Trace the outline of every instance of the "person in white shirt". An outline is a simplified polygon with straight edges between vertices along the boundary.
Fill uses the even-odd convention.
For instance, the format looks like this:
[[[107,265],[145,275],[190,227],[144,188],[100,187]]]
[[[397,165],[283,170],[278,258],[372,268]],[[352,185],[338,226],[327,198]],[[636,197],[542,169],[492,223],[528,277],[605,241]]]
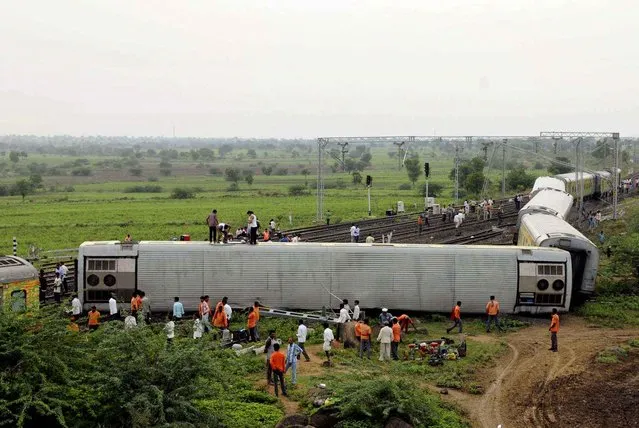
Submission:
[[[294,243],[298,243],[299,241],[299,236],[296,234],[291,238],[291,242]]]
[[[171,347],[173,340],[175,336],[175,323],[173,319],[170,319],[165,326],[164,330],[166,331],[167,337],[167,347]]]
[[[343,340],[344,336],[344,324],[351,320],[350,315],[343,302],[340,306],[340,316],[336,319],[337,325],[337,340]]]
[[[344,307],[350,315],[352,312],[349,305],[348,299],[343,299],[342,303],[344,304]]]
[[[351,228],[350,226],[350,231],[351,243],[357,242],[355,240],[355,232],[356,228],[355,224],[352,224]]]
[[[360,229],[358,225],[355,225],[354,236],[354,242],[359,243]]]
[[[68,292],[67,282],[68,268],[63,261],[60,264],[60,277],[62,281],[62,284],[64,292]]]
[[[125,327],[125,329],[131,329],[137,326],[137,322],[135,317],[131,314],[127,316],[124,321]]]
[[[55,278],[53,284],[54,298],[56,303],[60,303],[61,301],[62,289],[62,281],[60,277],[60,273],[56,271]]]
[[[115,300],[115,295],[113,292],[109,300],[109,308],[110,320],[114,320],[119,319],[119,313],[116,298]]]
[[[232,315],[232,309],[228,303],[225,303],[223,307],[227,320],[227,327],[230,326],[230,323]]]
[[[353,315],[353,320],[358,321],[360,317],[360,313],[359,300],[355,300],[354,302]]]
[[[178,321],[180,321],[184,315],[184,309],[183,304],[179,301],[179,297],[177,295],[175,298],[174,296],[173,313],[173,317]]]
[[[249,238],[249,242],[252,246],[257,244],[257,239],[258,227],[257,223],[258,221],[256,216],[253,211],[247,211],[248,219],[247,225],[248,229]]]
[[[306,361],[310,361],[310,358],[305,349],[305,344],[307,337],[307,328],[304,323],[304,319],[300,319],[298,328],[297,333],[297,341],[298,345],[301,349]]]
[[[390,352],[393,335],[392,329],[386,324],[380,331],[377,340],[380,344],[380,352],[379,361],[391,360],[391,356]]]
[[[77,321],[80,317],[82,313],[82,306],[77,294],[74,294],[73,297],[71,304],[72,306],[72,311],[73,321]]]
[[[333,333],[331,329],[330,330],[329,325],[326,321],[323,325],[325,329],[323,335],[324,342],[323,343],[323,349],[327,357],[328,364],[330,367],[331,363],[330,355],[331,349],[331,345],[334,339]]]
[[[204,329],[204,327],[201,321],[198,317],[196,313],[193,316],[194,321],[193,330],[193,339],[198,339],[202,337]]]

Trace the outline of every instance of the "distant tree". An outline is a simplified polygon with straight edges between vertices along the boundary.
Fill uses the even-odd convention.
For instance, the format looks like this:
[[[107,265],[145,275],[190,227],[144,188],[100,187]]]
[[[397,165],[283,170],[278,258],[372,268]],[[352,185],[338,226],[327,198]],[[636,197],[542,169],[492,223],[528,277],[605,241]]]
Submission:
[[[366,167],[370,166],[372,158],[372,154],[369,152],[365,152],[361,154],[360,160]]]
[[[73,172],[71,172],[73,176],[89,176],[93,173],[92,172],[91,168],[87,167],[79,167],[81,168],[76,168],[71,171]]]
[[[571,165],[571,160],[566,157],[557,157],[556,160],[557,161],[568,165],[564,165],[553,163],[551,163],[547,169],[550,174],[554,175],[568,173],[574,171],[574,169]]]
[[[10,190],[8,186],[4,185],[0,185],[0,197],[8,196],[10,194]]]
[[[30,175],[29,182],[30,182],[33,189],[43,188],[43,180],[41,175],[37,173],[33,173]]]
[[[306,188],[306,186],[298,185],[291,185],[293,186],[289,186],[289,195],[292,196],[300,196],[307,195],[310,193],[309,192]]]
[[[247,152],[247,156],[251,159],[255,159],[257,158],[257,154],[255,150],[253,149],[249,149]]]
[[[613,152],[611,145],[606,142],[600,140],[596,142],[595,147],[595,149],[591,152],[594,157],[602,159],[610,156],[614,153]]]
[[[201,148],[198,150],[201,159],[209,161],[214,161],[215,159],[215,154],[212,149],[206,148]]]
[[[355,172],[352,173],[352,180],[353,184],[358,185],[362,183],[362,176],[360,172],[355,171]]]
[[[222,159],[223,158],[233,150],[233,146],[229,144],[225,144],[221,146],[220,146],[218,150],[219,151],[219,155]]]
[[[463,183],[463,188],[468,192],[474,194],[480,194],[483,188],[485,177],[482,171],[478,171],[470,174],[466,177]]]
[[[159,163],[159,167],[163,169],[168,169],[172,168],[172,164],[167,160],[163,160]]]
[[[199,152],[195,150],[191,150],[190,153],[190,155],[193,161],[197,161],[200,157],[200,153]]]
[[[249,171],[244,173],[244,179],[250,187],[253,183],[254,181],[254,176],[252,172]]]
[[[147,152],[147,156],[152,157],[156,156],[157,154],[157,152],[153,149],[148,149]]]
[[[441,195],[444,189],[444,186],[440,184],[436,183],[429,183],[428,190],[428,196],[431,197],[437,197]],[[420,195],[423,197],[427,196],[426,195],[426,184],[425,184],[421,187],[420,191]]]
[[[167,168],[164,168],[160,169],[160,174],[163,176],[170,176],[171,174],[171,169]]]
[[[414,186],[416,182],[419,178],[422,173],[422,168],[418,156],[417,156],[406,159],[404,163],[408,177]]]
[[[532,175],[527,173],[525,167],[520,165],[516,168],[509,171],[509,172],[506,176],[506,183],[508,190],[516,190],[521,191],[532,187],[536,178]]]
[[[171,196],[172,199],[190,199],[195,198],[195,193],[193,189],[181,188],[175,188],[172,193]]]
[[[132,168],[128,171],[134,176],[137,177],[141,176],[143,171],[142,168],[136,167],[137,168]]]
[[[459,182],[463,184],[466,180],[467,176],[473,173],[479,172],[483,173],[483,169],[485,165],[485,161],[480,157],[475,157],[470,160],[460,162],[459,167]],[[454,182],[455,179],[455,168],[452,168],[449,174],[449,179]]]
[[[18,152],[12,151],[9,154],[9,158],[13,163],[17,163],[20,159],[20,155]]]
[[[263,166],[261,169],[262,173],[267,176],[269,176],[272,174],[273,170],[273,166]]]
[[[309,169],[305,168],[300,171],[300,172],[305,178],[305,186],[308,186],[308,175],[310,175],[310,173]]]
[[[294,158],[298,158],[300,157],[300,153],[296,150],[293,150],[291,153],[291,157]]]
[[[23,202],[27,194],[31,193],[33,189],[32,184],[27,180],[24,179],[17,181],[14,186],[14,194],[18,194],[22,196]]]
[[[288,169],[286,168],[280,168],[276,170],[276,175],[280,176],[284,176],[288,175]]]
[[[241,178],[241,171],[237,168],[227,168],[225,171],[225,180],[230,182],[237,183]]]

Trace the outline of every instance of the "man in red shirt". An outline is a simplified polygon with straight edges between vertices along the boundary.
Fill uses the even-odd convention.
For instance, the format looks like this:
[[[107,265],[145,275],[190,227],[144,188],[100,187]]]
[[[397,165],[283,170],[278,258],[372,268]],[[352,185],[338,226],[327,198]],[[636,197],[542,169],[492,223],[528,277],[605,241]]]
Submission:
[[[556,308],[552,308],[551,324],[549,330],[551,333],[551,347],[549,350],[556,352],[558,351],[558,347],[557,334],[559,330],[559,316]]]
[[[401,339],[401,328],[397,318],[392,318],[392,328],[393,336],[391,344],[391,355],[394,361],[399,359],[398,354],[398,349],[399,343]]]
[[[285,364],[286,358],[284,354],[280,350],[280,346],[277,342],[273,346],[274,351],[271,356],[269,361],[273,374],[273,380],[275,391],[275,395],[278,396],[278,379],[279,379],[281,386],[283,396],[287,396],[287,393],[284,378],[284,373],[286,368]]]
[[[457,332],[462,333],[462,322],[460,313],[460,309],[462,302],[457,300],[456,305],[453,309],[451,316],[451,320],[455,323],[450,327],[446,329],[447,333],[449,333],[456,327],[458,327],[459,331]]]
[[[409,316],[405,314],[402,314],[397,318],[400,326],[402,330],[406,333],[408,333],[408,329],[409,325],[412,325],[416,332],[418,330],[417,329],[415,325]]]

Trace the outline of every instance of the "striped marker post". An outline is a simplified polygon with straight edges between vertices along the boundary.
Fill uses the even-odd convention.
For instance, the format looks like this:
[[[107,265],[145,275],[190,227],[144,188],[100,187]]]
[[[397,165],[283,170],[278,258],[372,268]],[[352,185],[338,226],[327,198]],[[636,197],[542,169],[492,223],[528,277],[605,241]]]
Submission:
[[[17,238],[15,237],[13,237],[13,255],[16,256],[17,256]]]

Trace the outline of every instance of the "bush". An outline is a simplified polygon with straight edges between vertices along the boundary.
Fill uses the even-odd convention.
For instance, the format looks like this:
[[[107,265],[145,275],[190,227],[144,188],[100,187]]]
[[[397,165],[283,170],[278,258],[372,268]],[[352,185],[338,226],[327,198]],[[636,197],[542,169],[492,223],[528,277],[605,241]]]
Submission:
[[[68,193],[73,192],[75,192],[75,190],[74,186],[70,185],[69,185],[64,188],[64,191]]]
[[[233,183],[232,183],[227,187],[227,191],[232,192],[236,192],[240,190],[239,184],[235,182]]]
[[[545,168],[544,164],[540,162],[536,162],[534,165],[534,169],[541,170],[545,169]]]
[[[166,176],[170,176],[171,174],[171,169],[161,169],[160,172],[161,175]]]
[[[124,193],[160,193],[164,190],[161,186],[157,185],[138,185],[134,186],[128,187],[124,189]]]
[[[256,403],[235,402],[216,399],[214,400],[200,400],[196,401],[196,407],[201,411],[219,420],[224,426],[236,428],[244,428],[267,427],[275,426],[284,415],[281,410],[271,405]]]
[[[9,187],[5,185],[0,185],[0,197],[5,196],[9,196]]]
[[[288,192],[290,196],[302,196],[310,194],[310,193],[304,185],[291,185],[293,186],[289,186],[289,188]]]
[[[174,199],[190,199],[195,198],[196,195],[193,189],[183,188],[175,188],[171,194],[171,198]]]
[[[370,426],[381,426],[390,417],[396,415],[408,420],[415,426],[442,427],[464,427],[465,423],[455,412],[441,405],[439,398],[420,388],[411,382],[377,377],[373,379],[361,380],[341,383],[336,393],[337,397],[336,402],[342,422],[369,422]]]
[[[75,176],[89,176],[92,174],[92,170],[90,168],[86,167],[82,167],[80,168],[76,168],[72,170],[72,175]]]
[[[157,182],[160,180],[156,177],[152,176],[150,177],[148,177],[147,181],[150,182]]]
[[[398,190],[410,190],[414,187],[409,183],[402,183],[398,188]],[[430,189],[429,190],[430,192]]]
[[[288,169],[284,168],[279,168],[275,173],[275,175],[281,176],[285,176],[288,175]]]
[[[220,176],[223,174],[220,168],[214,167],[213,167],[209,169],[209,174],[215,176]]]

